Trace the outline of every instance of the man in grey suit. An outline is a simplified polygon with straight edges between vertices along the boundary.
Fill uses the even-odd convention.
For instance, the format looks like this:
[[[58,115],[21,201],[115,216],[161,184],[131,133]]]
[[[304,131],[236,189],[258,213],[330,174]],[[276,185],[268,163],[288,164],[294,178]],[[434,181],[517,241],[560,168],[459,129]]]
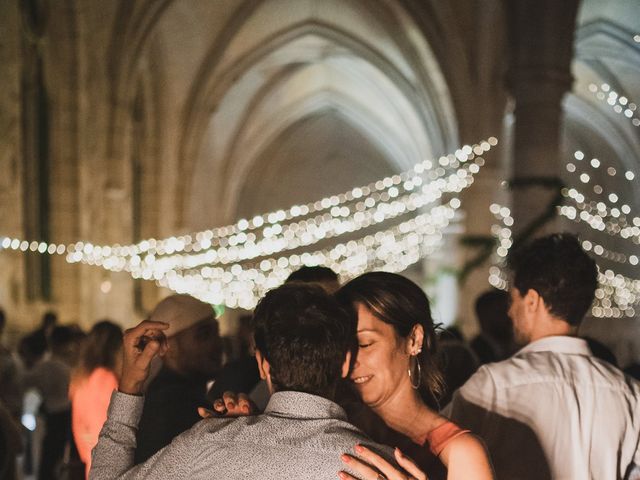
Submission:
[[[254,312],[254,332],[258,370],[273,394],[263,415],[235,418],[208,418],[198,423],[142,464],[133,466],[136,427],[140,417],[144,401],[142,389],[153,357],[167,351],[162,331],[168,327],[164,323],[146,321],[125,333],[123,374],[118,391],[113,393],[107,419],[94,452],[90,478],[99,480],[115,478],[190,478],[258,479],[263,480],[284,478],[335,479],[344,466],[340,459],[341,454],[359,443],[369,446],[389,459],[393,458],[391,449],[373,443],[361,432],[346,421],[346,415],[341,407],[332,401],[339,378],[348,376],[356,334],[356,319],[354,313],[345,310],[328,294],[316,285],[286,284],[266,294]]]

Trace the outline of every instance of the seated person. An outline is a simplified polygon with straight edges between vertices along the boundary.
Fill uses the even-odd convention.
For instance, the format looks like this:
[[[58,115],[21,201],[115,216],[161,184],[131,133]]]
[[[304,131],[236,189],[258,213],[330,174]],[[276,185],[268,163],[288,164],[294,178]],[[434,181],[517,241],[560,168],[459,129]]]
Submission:
[[[254,335],[259,372],[272,394],[264,414],[256,416],[233,418],[207,418],[173,440],[171,444],[140,465],[134,466],[133,454],[136,444],[136,428],[144,406],[143,388],[152,358],[167,351],[163,333],[169,326],[160,322],[145,321],[125,334],[123,372],[118,391],[113,394],[107,419],[94,452],[91,473],[92,479],[131,478],[208,478],[244,479],[287,478],[334,479],[341,468],[340,454],[360,442],[383,454],[388,460],[392,459],[391,449],[373,443],[358,429],[347,422],[344,410],[332,400],[339,380],[348,376],[356,329],[355,316],[319,287],[301,284],[286,284],[267,293],[257,306],[254,316]]]

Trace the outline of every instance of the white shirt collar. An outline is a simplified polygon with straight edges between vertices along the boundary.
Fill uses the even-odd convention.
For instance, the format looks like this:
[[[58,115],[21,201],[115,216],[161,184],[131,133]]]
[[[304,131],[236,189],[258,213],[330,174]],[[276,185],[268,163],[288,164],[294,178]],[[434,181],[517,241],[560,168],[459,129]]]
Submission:
[[[590,348],[585,340],[577,337],[565,336],[548,336],[530,343],[517,352],[516,356],[523,353],[536,352],[551,351],[560,353],[582,355],[592,355]]]

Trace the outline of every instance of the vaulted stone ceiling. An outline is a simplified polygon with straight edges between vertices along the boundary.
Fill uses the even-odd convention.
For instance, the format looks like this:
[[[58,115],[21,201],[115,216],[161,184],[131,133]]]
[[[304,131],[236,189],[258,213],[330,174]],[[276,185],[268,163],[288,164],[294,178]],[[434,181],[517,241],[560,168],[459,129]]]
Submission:
[[[319,183],[311,192],[319,198],[386,174],[406,169],[419,161],[458,146],[457,124],[446,84],[427,42],[397,2],[378,2],[373,9],[369,1],[302,1],[170,3],[159,15],[139,49],[140,76],[161,77],[155,98],[161,101],[164,130],[177,133],[173,172],[180,172],[175,198],[179,227],[192,230],[234,220],[238,214],[258,213],[251,205],[261,208],[282,207],[299,202],[300,175],[307,175],[306,185],[329,160],[322,144],[340,151],[355,145],[331,174],[351,181]],[[278,202],[268,187],[251,176],[271,165],[279,165]],[[321,118],[337,120],[345,129],[323,128]],[[299,172],[295,183],[287,174],[290,166]],[[138,81],[142,87],[155,81]]]

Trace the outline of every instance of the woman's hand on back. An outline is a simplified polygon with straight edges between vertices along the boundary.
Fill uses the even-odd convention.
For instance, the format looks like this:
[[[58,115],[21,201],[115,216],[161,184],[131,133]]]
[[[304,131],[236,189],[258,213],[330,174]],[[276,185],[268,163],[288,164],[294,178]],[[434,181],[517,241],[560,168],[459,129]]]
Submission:
[[[402,454],[402,453],[397,447],[394,452],[395,459],[404,470],[399,470],[379,455],[364,446],[356,445],[355,450],[360,458],[351,455],[343,454],[341,458],[344,463],[364,480],[428,480],[426,474],[418,468],[412,460]],[[357,478],[344,471],[340,471],[338,475],[343,480],[357,480]]]

